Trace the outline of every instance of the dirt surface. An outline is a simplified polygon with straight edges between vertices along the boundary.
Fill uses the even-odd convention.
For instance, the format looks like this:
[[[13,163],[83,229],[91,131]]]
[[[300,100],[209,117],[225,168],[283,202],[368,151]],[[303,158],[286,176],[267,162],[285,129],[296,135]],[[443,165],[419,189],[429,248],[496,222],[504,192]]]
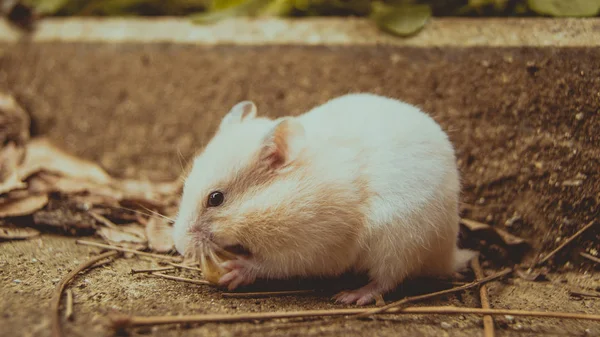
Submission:
[[[4,48],[0,60],[0,90],[10,90],[34,118],[34,134],[49,136],[68,151],[95,160],[115,175],[158,180],[175,179],[181,171],[178,151],[187,159],[206,142],[229,107],[243,99],[255,100],[261,113],[269,115],[298,114],[341,93],[366,91],[393,96],[421,106],[440,122],[456,146],[463,179],[463,216],[491,224],[530,241],[534,254],[547,252],[599,215],[600,181],[600,49],[462,48],[426,49],[390,47],[210,47],[167,45],[38,44]],[[117,261],[78,278],[73,285],[75,297],[75,322],[64,324],[69,335],[106,335],[99,322],[110,308],[141,315],[211,313],[311,309],[339,307],[324,296],[234,300],[221,298],[218,292],[210,288],[127,274],[130,268],[150,267],[152,262],[134,259]],[[74,245],[74,239],[49,235],[38,240],[0,243],[2,335],[49,335],[47,305],[55,280],[86,259],[92,249]],[[368,321],[318,320],[232,324],[140,330],[133,333],[167,336],[192,335],[339,335],[433,335],[472,336],[481,334],[481,320],[473,316],[395,316]],[[600,313],[599,299],[578,300],[568,295],[571,289],[592,291],[600,286],[600,272],[577,254],[583,250],[597,255],[599,230],[591,229],[553,261],[559,272],[551,273],[547,282],[529,282],[517,278],[508,283],[494,282],[490,287],[492,307]],[[501,317],[496,320],[497,335],[600,335],[600,323]],[[487,242],[483,252],[489,268],[508,263],[506,252]],[[425,304],[478,306],[477,297],[469,293]]]

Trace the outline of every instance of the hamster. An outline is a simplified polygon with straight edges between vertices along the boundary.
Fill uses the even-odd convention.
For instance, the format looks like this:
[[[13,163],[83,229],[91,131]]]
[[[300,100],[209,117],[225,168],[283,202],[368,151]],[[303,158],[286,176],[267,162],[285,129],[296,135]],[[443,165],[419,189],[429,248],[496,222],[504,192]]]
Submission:
[[[333,277],[349,271],[368,274],[370,281],[362,287],[341,292],[334,297],[338,303],[365,305],[394,289],[408,277],[447,277],[464,268],[475,252],[458,248],[460,180],[453,147],[446,134],[433,119],[416,107],[392,98],[366,93],[353,93],[337,97],[299,116],[273,119],[257,116],[257,106],[251,101],[236,103],[222,120],[213,138],[196,158],[185,181],[181,200],[173,229],[173,237],[177,251],[184,256],[214,248],[232,253],[236,256],[221,263],[224,272],[217,284],[231,290],[254,282],[256,278]]]

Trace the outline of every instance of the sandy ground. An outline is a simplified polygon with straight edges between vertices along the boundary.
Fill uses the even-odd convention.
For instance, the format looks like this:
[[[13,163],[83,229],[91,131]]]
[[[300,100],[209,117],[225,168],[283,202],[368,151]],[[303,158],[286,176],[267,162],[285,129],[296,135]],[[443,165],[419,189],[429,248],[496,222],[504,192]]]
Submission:
[[[68,151],[96,161],[114,175],[159,180],[174,179],[180,173],[179,150],[187,159],[209,139],[219,120],[230,106],[243,99],[255,99],[261,112],[270,115],[297,114],[336,95],[354,91],[368,91],[393,96],[421,106],[441,123],[456,145],[464,184],[463,216],[491,224],[527,239],[536,252],[547,252],[599,214],[600,114],[600,49],[561,48],[485,48],[317,47],[283,46],[264,47],[149,45],[62,44],[4,46],[0,61],[0,89],[11,91],[34,118],[34,134],[49,136]],[[69,336],[106,336],[102,321],[109,309],[140,315],[257,312],[341,307],[329,300],[329,294],[261,299],[226,299],[212,288],[129,274],[129,269],[156,266],[155,262],[125,258],[82,275],[72,284],[75,300],[74,322],[63,322]],[[29,241],[0,243],[1,336],[49,336],[48,303],[57,279],[98,250],[75,245],[73,238],[50,234]],[[480,336],[481,319],[469,316],[389,316],[367,321],[321,320],[293,320],[264,323],[214,324],[134,330],[132,334],[164,336],[296,335],[323,336],[327,335],[388,336],[393,335]],[[548,275],[549,282],[531,282],[519,279],[490,284],[492,307],[600,313],[600,300],[569,297],[569,290],[595,291],[600,285],[600,272],[577,254],[598,248],[598,230],[590,230],[553,261],[558,271]],[[563,336],[600,335],[600,324],[580,321],[497,317],[497,336]],[[509,263],[510,254],[491,242],[467,242],[481,249],[489,270]],[[477,294],[470,292],[423,304],[479,306]],[[396,297],[411,291],[413,286],[405,286]]]

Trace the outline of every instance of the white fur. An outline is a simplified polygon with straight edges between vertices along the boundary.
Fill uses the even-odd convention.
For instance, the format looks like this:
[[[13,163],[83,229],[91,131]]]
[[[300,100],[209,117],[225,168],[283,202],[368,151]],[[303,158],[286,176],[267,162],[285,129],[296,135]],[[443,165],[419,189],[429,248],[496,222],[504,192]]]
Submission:
[[[456,243],[459,226],[458,205],[460,185],[453,147],[445,133],[433,119],[414,106],[390,98],[369,94],[350,94],[333,99],[292,120],[303,128],[302,137],[288,139],[297,153],[298,166],[291,165],[285,180],[277,180],[267,186],[254,186],[234,201],[235,205],[224,211],[232,223],[217,223],[218,216],[213,216],[210,224],[199,224],[198,206],[217,183],[229,181],[248,165],[269,134],[281,120],[249,117],[238,123],[231,123],[221,129],[197,159],[186,183],[174,234],[177,250],[182,254],[190,244],[190,229],[204,226],[227,243],[241,242],[255,249],[260,257],[246,267],[248,281],[258,277],[286,277],[300,275],[337,275],[348,269],[367,272],[374,283],[368,291],[383,292],[391,290],[406,278],[414,276],[446,276],[463,267],[474,253],[458,250]],[[259,224],[247,224],[248,214],[253,214],[260,218]],[[247,233],[248,227],[254,228],[251,235],[233,235],[229,233]],[[361,219],[350,218],[358,210]]]

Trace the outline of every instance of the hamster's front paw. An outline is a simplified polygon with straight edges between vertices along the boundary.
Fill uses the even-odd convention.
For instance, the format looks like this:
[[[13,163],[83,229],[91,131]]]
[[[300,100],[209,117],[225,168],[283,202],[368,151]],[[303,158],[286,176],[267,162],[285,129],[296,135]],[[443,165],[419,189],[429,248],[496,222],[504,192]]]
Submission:
[[[256,277],[253,266],[253,262],[251,260],[244,258],[239,258],[237,259],[228,261],[221,264],[222,267],[228,271],[228,272],[221,277],[218,282],[220,286],[225,286],[231,291],[235,289],[241,285],[247,285],[252,283],[255,281]]]

